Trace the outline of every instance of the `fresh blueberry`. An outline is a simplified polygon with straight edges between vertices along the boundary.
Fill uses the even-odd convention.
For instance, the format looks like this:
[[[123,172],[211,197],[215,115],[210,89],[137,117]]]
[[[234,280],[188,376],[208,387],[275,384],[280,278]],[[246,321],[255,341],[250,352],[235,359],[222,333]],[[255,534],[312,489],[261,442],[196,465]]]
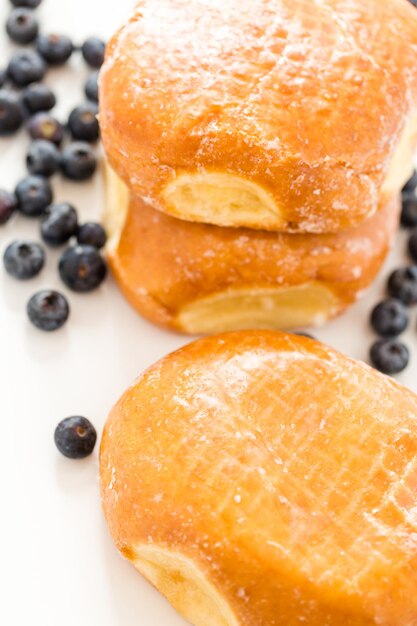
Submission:
[[[6,69],[2,68],[0,68],[0,88],[1,88],[5,85],[7,78],[7,73]]]
[[[70,38],[64,35],[52,34],[48,35],[40,35],[37,40],[37,51],[49,65],[60,65],[65,63],[72,55],[74,48],[73,44]]]
[[[401,300],[404,304],[408,305],[417,304],[417,265],[407,267],[401,268],[395,271],[390,275],[388,283],[388,292],[391,297]]]
[[[84,224],[79,228],[77,236],[77,240],[79,244],[83,244],[92,246],[98,249],[100,249],[105,245],[106,241],[106,232],[101,224],[92,222],[89,222]]]
[[[96,103],[92,102],[87,102],[75,108],[71,113],[69,117],[68,124],[69,129],[74,139],[92,142],[96,141],[99,137],[99,126],[97,118],[98,112],[98,107]]]
[[[408,248],[410,255],[413,260],[417,262],[417,226],[411,233],[411,235],[408,242]]]
[[[32,9],[36,8],[40,5],[42,0],[11,0],[11,2],[14,6],[19,7],[25,7],[32,8]]]
[[[22,106],[19,97],[14,92],[4,89],[0,89],[0,136],[3,136],[11,134],[17,131],[23,123],[24,115]]]
[[[373,309],[371,317],[371,324],[374,330],[382,337],[395,337],[401,334],[407,328],[409,321],[408,313],[406,307],[401,301],[394,298],[390,298],[380,303]]]
[[[46,73],[46,65],[43,59],[37,52],[28,50],[15,52],[8,63],[8,75],[11,81],[18,87],[25,87],[31,83],[41,81]]]
[[[48,177],[57,172],[60,166],[60,153],[57,147],[49,141],[43,140],[36,140],[31,143],[27,152],[26,161],[27,168],[31,174]]]
[[[39,176],[29,176],[18,183],[15,192],[18,202],[18,209],[25,215],[31,217],[36,217],[44,214],[46,209],[52,202],[53,196],[51,187],[48,180],[46,178]]]
[[[417,187],[417,171],[414,170],[414,171],[410,179],[407,181],[402,190],[404,192],[414,192]]]
[[[381,372],[385,374],[392,375],[400,373],[409,365],[410,355],[408,348],[402,343],[396,339],[384,339],[376,342],[371,346],[370,356],[372,365]]]
[[[81,49],[82,55],[87,64],[96,69],[99,69],[102,65],[104,60],[105,50],[105,43],[100,39],[96,37],[90,37],[83,44]]]
[[[32,10],[25,8],[16,8],[10,14],[6,22],[6,31],[10,38],[15,42],[19,44],[27,44],[35,40],[39,31],[39,25],[34,12]]]
[[[54,331],[62,327],[68,319],[70,311],[68,302],[64,295],[56,291],[50,290],[43,290],[33,295],[30,299],[27,305],[27,312],[29,319],[38,329],[49,332]]]
[[[4,266],[8,274],[17,279],[22,280],[27,280],[32,278],[39,274],[44,265],[45,259],[45,252],[40,244],[27,241],[17,240],[10,244],[6,249],[3,258]]]
[[[415,7],[417,7],[417,0],[409,0],[410,3]]]
[[[67,287],[77,292],[88,292],[98,287],[102,282],[106,275],[106,265],[98,250],[92,246],[86,245],[78,245],[68,248],[63,254],[59,263],[59,271],[61,278]]]
[[[51,246],[58,246],[67,242],[73,236],[77,235],[78,225],[78,218],[77,213],[74,207],[67,203],[59,203],[61,204],[51,205],[48,209],[47,214],[41,225],[41,235],[44,242]]]
[[[56,105],[56,98],[54,94],[47,85],[40,83],[35,83],[25,88],[22,95],[22,99],[23,103],[30,114],[51,110]]]
[[[39,112],[31,118],[28,124],[28,131],[32,139],[41,139],[52,142],[57,146],[61,145],[64,135],[64,129],[62,124],[48,112]]]
[[[66,457],[72,459],[82,459],[88,456],[93,452],[97,438],[97,434],[95,428],[87,418],[80,416],[72,416],[61,421],[56,428],[54,435],[54,441],[59,451]]]
[[[412,196],[409,191],[408,193],[403,195],[402,206],[401,219],[401,223],[403,227],[407,228],[411,228],[417,226],[417,197],[413,194]]]
[[[4,190],[0,189],[0,225],[4,224],[8,221],[15,210],[17,209],[18,203],[16,195],[8,192]]]
[[[91,73],[88,78],[84,86],[84,91],[86,96],[88,100],[98,103],[99,99],[98,78],[99,74],[97,70],[96,72]]]
[[[97,166],[97,160],[93,150],[89,144],[84,142],[74,142],[70,144],[63,150],[61,160],[61,167],[64,176],[72,180],[82,181],[91,178],[95,171]]]

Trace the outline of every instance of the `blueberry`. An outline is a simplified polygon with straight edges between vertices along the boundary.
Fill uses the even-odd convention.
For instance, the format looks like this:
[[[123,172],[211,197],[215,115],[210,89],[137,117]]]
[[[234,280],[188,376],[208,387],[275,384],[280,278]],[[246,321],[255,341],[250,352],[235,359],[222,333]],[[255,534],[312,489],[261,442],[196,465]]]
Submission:
[[[11,0],[11,2],[14,6],[19,7],[25,7],[32,8],[32,9],[36,8],[40,5],[42,0]]]
[[[409,365],[410,355],[408,348],[402,343],[395,339],[385,339],[378,341],[372,345],[370,353],[371,362],[374,367],[385,374],[392,375],[400,373]]]
[[[401,301],[394,298],[390,298],[377,305],[372,312],[371,319],[371,324],[374,330],[382,337],[395,337],[399,335],[407,328],[409,321],[407,309]]]
[[[43,290],[33,295],[30,299],[27,305],[27,312],[29,319],[38,329],[49,332],[54,331],[62,327],[68,319],[70,311],[67,299],[59,292],[51,290]]]
[[[1,88],[0,93],[0,136],[8,135],[17,131],[23,123],[24,116],[23,111],[19,97],[15,93]]]
[[[17,240],[10,244],[6,249],[3,258],[4,266],[8,274],[17,279],[22,280],[30,279],[38,275],[44,266],[45,258],[44,250],[40,244],[27,241]]]
[[[97,438],[97,434],[95,428],[87,418],[80,416],[73,416],[65,419],[60,422],[55,429],[54,438],[55,443],[59,451],[66,457],[72,459],[82,459],[88,456],[93,452]]]
[[[52,190],[48,180],[46,178],[39,176],[28,176],[17,184],[15,192],[18,202],[18,209],[25,215],[31,217],[36,217],[45,213],[47,206],[51,204],[53,197]]]
[[[40,35],[37,40],[37,51],[49,65],[60,65],[65,63],[72,55],[74,48],[73,44],[70,38],[64,35],[52,34],[48,35]]]
[[[414,170],[414,171],[410,179],[407,181],[402,190],[404,192],[410,192],[408,191],[414,192],[417,186],[417,171]]]
[[[46,72],[46,64],[40,55],[34,51],[25,50],[14,53],[9,62],[8,67],[8,75],[12,82],[18,87],[25,87],[33,82],[38,82],[42,80]]]
[[[95,172],[97,165],[97,161],[94,152],[88,143],[82,142],[73,142],[63,150],[61,160],[61,167],[64,176],[72,180],[82,181],[90,178]]]
[[[77,213],[74,207],[67,203],[61,203],[49,206],[47,214],[41,225],[41,235],[44,242],[51,246],[58,246],[68,241],[73,236],[77,235],[78,225],[78,218]]]
[[[401,268],[393,272],[389,278],[388,285],[388,292],[391,297],[401,300],[405,305],[417,304],[417,265]]]
[[[96,103],[92,102],[87,102],[73,109],[69,117],[68,126],[70,131],[74,139],[85,141],[96,141],[99,137],[99,126],[97,118],[98,112],[98,107]]]
[[[27,44],[35,40],[39,31],[39,25],[34,12],[32,10],[25,8],[16,8],[10,14],[6,22],[6,31],[10,38],[15,42],[19,44]]]
[[[99,99],[98,80],[99,73],[97,71],[92,73],[91,73],[84,85],[84,91],[86,96],[88,100],[98,103]]]
[[[408,248],[410,255],[413,260],[417,262],[417,228],[415,228],[412,232],[408,242]]]
[[[77,236],[77,240],[79,244],[84,244],[92,246],[98,249],[100,249],[105,245],[106,241],[106,233],[102,225],[98,223],[89,222],[84,224],[79,228]]]
[[[59,271],[61,278],[67,287],[77,292],[88,292],[98,287],[102,282],[106,275],[106,266],[103,259],[97,249],[88,245],[78,245],[68,248],[63,254],[59,263]]]
[[[417,7],[417,0],[409,0],[410,3],[415,7]]]
[[[58,146],[61,144],[64,136],[64,129],[61,123],[48,112],[39,112],[31,118],[28,124],[28,130],[32,139],[42,139],[53,143]]]
[[[7,73],[6,69],[2,68],[0,68],[0,88],[1,88],[5,85],[7,78]]]
[[[83,57],[87,64],[94,68],[99,69],[102,65],[104,60],[105,50],[105,43],[100,39],[96,37],[91,37],[86,40],[82,46],[81,50]]]
[[[411,228],[417,225],[417,197],[407,192],[407,194],[403,195],[402,205],[401,220],[401,224],[406,228]]]
[[[36,140],[31,143],[27,152],[26,161],[27,168],[31,174],[48,177],[57,172],[60,166],[60,155],[59,151],[55,145],[49,141],[43,140]]]
[[[8,192],[4,190],[0,189],[0,225],[5,224],[10,218],[13,213],[17,208],[18,204],[16,195]]]
[[[56,105],[56,98],[54,94],[47,85],[40,83],[35,83],[25,88],[22,95],[22,99],[23,103],[30,114],[34,114],[38,112],[51,110]]]

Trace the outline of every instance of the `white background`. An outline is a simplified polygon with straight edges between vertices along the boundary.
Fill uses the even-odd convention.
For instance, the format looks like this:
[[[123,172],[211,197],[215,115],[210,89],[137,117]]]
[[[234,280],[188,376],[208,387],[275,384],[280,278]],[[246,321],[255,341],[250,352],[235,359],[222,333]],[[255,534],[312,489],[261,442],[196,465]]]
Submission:
[[[46,334],[32,328],[26,318],[25,305],[31,294],[41,288],[63,288],[58,279],[56,268],[59,252],[48,252],[47,267],[37,279],[19,284],[0,270],[0,416],[1,432],[0,459],[1,494],[0,523],[0,571],[5,578],[0,584],[0,624],[10,626],[179,626],[184,623],[158,594],[118,555],[109,538],[101,512],[98,488],[98,446],[93,456],[83,461],[71,461],[61,457],[54,447],[53,434],[57,422],[68,415],[81,414],[90,417],[100,433],[109,409],[126,387],[142,370],[160,357],[187,342],[186,338],[160,330],[140,319],[124,301],[110,278],[97,292],[87,295],[68,294],[72,311],[68,325],[56,333]],[[129,0],[45,0],[38,13],[44,32],[65,32],[78,43],[91,33],[107,38],[123,20],[133,2]],[[357,358],[366,360],[373,336],[368,327],[369,310],[381,295],[389,268],[404,262],[405,234],[400,234],[387,266],[371,292],[346,315],[315,334],[333,346]],[[63,120],[73,106],[83,99],[82,85],[89,72],[76,54],[67,68],[51,71],[47,80],[59,95],[58,114]],[[74,184],[54,179],[55,200],[72,202],[78,209],[83,220],[99,217],[102,207],[102,179],[98,174],[93,183]],[[28,140],[22,130],[16,139],[0,139],[0,186],[11,190],[24,173],[24,153]],[[11,240],[20,237],[38,238],[39,222],[17,217],[0,229],[0,254]],[[0,64],[4,64],[10,49],[2,26],[10,6],[8,0],[0,0]],[[413,310],[410,330],[405,337],[413,353],[417,354],[416,316]],[[400,380],[417,390],[417,358]]]

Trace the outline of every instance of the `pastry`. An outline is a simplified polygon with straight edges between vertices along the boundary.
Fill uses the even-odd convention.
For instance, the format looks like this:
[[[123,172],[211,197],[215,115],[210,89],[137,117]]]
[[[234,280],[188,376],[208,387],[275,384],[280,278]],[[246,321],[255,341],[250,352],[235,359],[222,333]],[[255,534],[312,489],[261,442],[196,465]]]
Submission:
[[[374,278],[380,269],[394,236],[398,221],[399,203],[397,197],[359,226],[337,234],[317,235],[295,235],[247,229],[236,229],[186,222],[161,213],[131,195],[115,174],[109,171],[107,179],[108,208],[105,222],[109,233],[108,260],[119,286],[133,306],[152,322],[190,334],[210,333],[248,328],[271,328],[286,329],[319,324],[340,313],[353,303]]]
[[[410,173],[417,132],[417,13],[407,0],[226,0],[140,0],[127,24],[111,39],[100,79],[100,122],[102,139],[110,163],[132,191],[156,209],[185,220],[229,226],[289,232],[335,232],[357,225],[399,192]]]
[[[202,339],[168,356],[139,377],[112,410],[102,439],[100,464],[103,505],[110,531],[117,548],[195,626],[414,626],[417,622],[417,527],[416,504],[417,474],[417,398],[412,392],[374,370],[312,340],[270,331],[238,332]]]

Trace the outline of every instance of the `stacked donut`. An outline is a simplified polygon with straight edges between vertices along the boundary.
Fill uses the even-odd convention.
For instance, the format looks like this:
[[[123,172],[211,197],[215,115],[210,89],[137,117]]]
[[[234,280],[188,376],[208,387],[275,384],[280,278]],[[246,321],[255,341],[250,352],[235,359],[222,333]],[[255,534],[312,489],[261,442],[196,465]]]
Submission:
[[[110,41],[100,81],[100,126],[109,165],[107,226],[110,233],[109,260],[120,287],[138,311],[155,323],[191,334],[248,328],[290,328],[315,325],[338,314],[352,304],[379,272],[395,233],[399,210],[399,193],[410,174],[417,135],[417,12],[407,0],[349,0],[140,0],[129,22]]]

